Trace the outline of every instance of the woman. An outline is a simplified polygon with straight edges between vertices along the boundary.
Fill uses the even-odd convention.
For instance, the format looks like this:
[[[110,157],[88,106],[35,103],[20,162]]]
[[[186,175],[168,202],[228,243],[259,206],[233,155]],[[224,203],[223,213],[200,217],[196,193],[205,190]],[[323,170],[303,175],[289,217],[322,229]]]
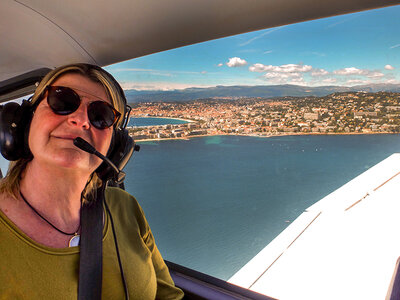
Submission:
[[[86,64],[75,64],[57,68],[46,75],[35,91],[30,104],[33,115],[27,133],[27,144],[23,157],[11,163],[7,175],[0,183],[0,256],[2,260],[0,275],[0,299],[77,299],[79,263],[79,247],[75,246],[73,237],[81,233],[81,207],[95,196],[95,191],[102,183],[95,172],[102,162],[99,158],[81,150],[73,144],[73,139],[80,137],[87,141],[101,154],[107,155],[115,130],[123,124],[126,111],[126,102],[122,90],[110,74],[98,67]],[[131,299],[180,299],[184,294],[175,287],[167,268],[155,244],[152,234],[141,209],[134,198],[120,189],[106,188],[105,198],[114,219],[119,250],[128,289]],[[124,299],[124,292],[108,213],[103,213],[103,262],[102,299]]]

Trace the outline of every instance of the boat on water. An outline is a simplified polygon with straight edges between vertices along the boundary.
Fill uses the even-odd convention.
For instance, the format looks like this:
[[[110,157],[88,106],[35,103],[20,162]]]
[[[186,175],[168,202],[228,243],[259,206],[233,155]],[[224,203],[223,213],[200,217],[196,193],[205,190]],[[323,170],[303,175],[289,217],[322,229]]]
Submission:
[[[32,93],[38,80],[52,68],[72,62],[85,62],[105,66],[144,55],[240,33],[325,17],[400,4],[398,0],[323,1],[319,3],[309,0],[256,1],[234,0],[210,1],[196,1],[174,0],[166,2],[152,2],[123,0],[108,2],[81,1],[77,2],[22,0],[17,1],[5,0],[0,5],[0,35],[2,42],[0,48],[0,102],[12,100]],[[398,237],[399,219],[397,215],[399,204],[397,193],[400,183],[400,154],[394,154],[310,207],[283,232],[227,282],[169,262],[172,275],[177,285],[185,291],[189,299],[383,299],[400,299],[397,274],[400,245]]]

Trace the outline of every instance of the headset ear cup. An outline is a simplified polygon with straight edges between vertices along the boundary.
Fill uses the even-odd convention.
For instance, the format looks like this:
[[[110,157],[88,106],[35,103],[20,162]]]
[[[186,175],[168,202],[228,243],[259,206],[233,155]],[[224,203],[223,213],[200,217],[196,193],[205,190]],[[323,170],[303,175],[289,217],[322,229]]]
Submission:
[[[22,158],[28,158],[31,154],[28,144],[29,129],[32,118],[32,106],[28,101],[24,100],[21,106],[20,104],[14,102],[8,103],[2,106],[1,105],[0,120],[0,151],[4,158],[13,161]]]
[[[107,156],[117,167],[118,169],[122,170],[128,162],[133,153],[134,147],[134,143],[132,139],[129,135],[127,129],[115,129],[113,136]],[[95,171],[101,180],[106,181],[115,177],[115,170],[108,166],[104,161]]]

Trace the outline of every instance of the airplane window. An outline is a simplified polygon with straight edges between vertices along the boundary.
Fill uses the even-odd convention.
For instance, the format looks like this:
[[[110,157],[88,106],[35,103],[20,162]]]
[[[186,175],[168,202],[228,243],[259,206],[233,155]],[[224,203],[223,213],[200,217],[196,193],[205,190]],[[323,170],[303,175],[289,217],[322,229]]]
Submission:
[[[8,169],[9,161],[8,161],[1,156],[0,159],[0,167],[1,173],[4,177],[5,175],[6,174]]]
[[[400,85],[399,69],[400,43],[398,37],[400,5],[386,8],[311,21],[253,32],[202,43],[151,55],[107,67],[125,89],[128,101],[133,108],[128,130],[142,147],[127,166],[126,189],[137,198],[144,210],[165,259],[226,280],[237,272],[309,207],[354,178],[400,149]]]

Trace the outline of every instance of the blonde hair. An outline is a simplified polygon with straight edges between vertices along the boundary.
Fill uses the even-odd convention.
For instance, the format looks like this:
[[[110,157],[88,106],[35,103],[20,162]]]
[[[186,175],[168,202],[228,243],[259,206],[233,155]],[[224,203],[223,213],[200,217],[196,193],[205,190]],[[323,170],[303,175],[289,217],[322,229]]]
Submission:
[[[100,83],[104,88],[115,109],[122,114],[121,116],[115,125],[115,128],[122,127],[125,119],[126,109],[126,100],[122,89],[114,78],[107,72],[98,66],[82,63],[72,64],[59,67],[51,71],[41,80],[34,93],[31,100],[33,107],[37,107],[37,105],[43,98],[47,87],[51,85],[57,78],[68,73],[74,73],[82,75],[90,79],[95,82]],[[7,174],[0,182],[0,193],[5,193],[14,198],[18,198],[20,187],[20,182],[22,174],[31,158],[21,158],[10,163]],[[83,200],[96,197],[96,189],[102,185],[102,182],[95,172],[89,177],[87,184],[82,192]]]

